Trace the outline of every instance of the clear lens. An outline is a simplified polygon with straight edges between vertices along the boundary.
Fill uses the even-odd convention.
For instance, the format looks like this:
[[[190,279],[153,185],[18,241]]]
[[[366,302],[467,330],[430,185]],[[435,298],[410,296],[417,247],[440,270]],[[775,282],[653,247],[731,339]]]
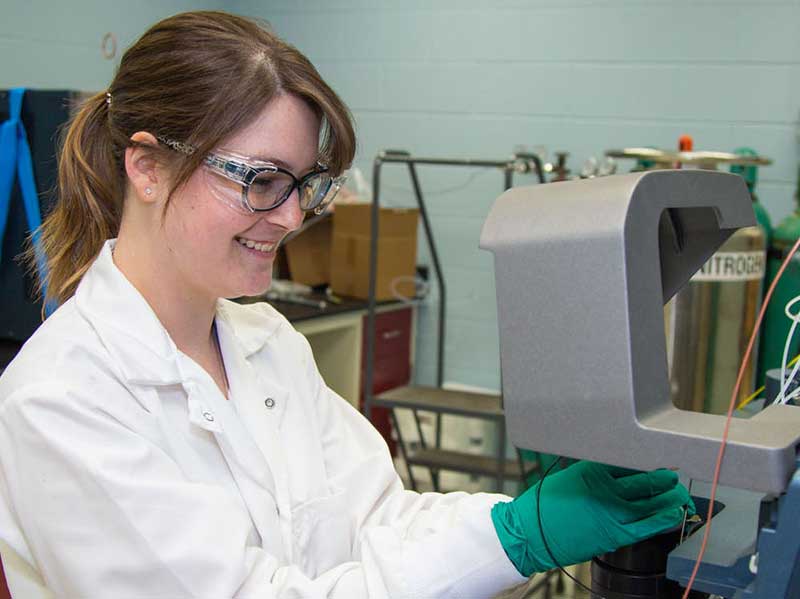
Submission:
[[[253,209],[259,210],[268,209],[282,202],[285,196],[291,192],[294,184],[293,178],[288,174],[280,172],[273,172],[265,171],[256,176],[249,187],[248,192],[248,201]]]
[[[301,189],[300,200],[300,208],[306,211],[313,210],[321,206],[324,207],[332,198],[328,199],[332,185],[332,178],[326,173],[321,173],[311,177],[304,182]]]
[[[325,175],[325,180],[322,181],[317,189],[313,205],[307,210],[313,210],[315,214],[319,215],[323,213],[327,207],[333,202],[338,192],[344,184],[346,180],[346,176],[341,176],[334,178]]]
[[[211,195],[229,207],[240,213],[250,214],[251,212],[244,203],[242,195],[242,186],[213,171],[210,167],[202,169],[206,185]]]

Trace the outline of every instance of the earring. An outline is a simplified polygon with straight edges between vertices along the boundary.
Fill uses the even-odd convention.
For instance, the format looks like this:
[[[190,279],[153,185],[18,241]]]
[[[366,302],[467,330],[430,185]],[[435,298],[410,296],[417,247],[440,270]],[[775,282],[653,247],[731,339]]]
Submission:
[[[150,187],[146,187],[145,190],[144,189],[146,195],[151,195],[153,191]]]

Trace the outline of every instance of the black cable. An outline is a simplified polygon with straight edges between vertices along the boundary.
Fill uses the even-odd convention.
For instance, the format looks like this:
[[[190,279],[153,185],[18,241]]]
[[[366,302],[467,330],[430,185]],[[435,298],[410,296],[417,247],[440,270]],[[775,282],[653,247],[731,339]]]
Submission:
[[[558,562],[551,550],[546,540],[544,530],[541,511],[541,491],[545,479],[554,467],[558,464],[559,460],[557,458],[545,471],[540,480],[536,491],[537,509],[537,515],[538,523],[543,544],[550,558],[557,568],[562,573],[583,589],[589,593],[592,599],[606,599],[604,596],[595,594],[595,592],[565,570]]]

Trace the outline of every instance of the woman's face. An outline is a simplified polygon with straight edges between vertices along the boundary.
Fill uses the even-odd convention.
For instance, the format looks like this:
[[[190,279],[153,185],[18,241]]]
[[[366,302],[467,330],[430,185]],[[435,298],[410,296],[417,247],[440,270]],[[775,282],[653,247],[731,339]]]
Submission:
[[[299,207],[297,189],[281,206],[268,212],[244,213],[219,199],[219,189],[214,192],[209,184],[227,186],[231,198],[241,193],[241,186],[212,174],[201,166],[174,195],[166,211],[164,226],[167,251],[178,276],[196,293],[215,298],[262,294],[270,287],[276,250],[280,241],[303,222],[303,214]],[[242,156],[272,162],[290,171],[298,178],[312,170],[316,165],[320,121],[305,102],[291,94],[282,94],[268,103],[256,119],[247,127],[224,141],[219,148]],[[246,247],[250,240],[256,247]]]

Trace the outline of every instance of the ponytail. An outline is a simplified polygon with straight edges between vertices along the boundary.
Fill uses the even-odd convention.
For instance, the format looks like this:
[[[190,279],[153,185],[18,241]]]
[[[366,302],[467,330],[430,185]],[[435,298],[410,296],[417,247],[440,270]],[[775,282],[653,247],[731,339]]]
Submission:
[[[47,258],[46,300],[62,304],[73,295],[80,280],[100,251],[105,241],[118,233],[122,210],[122,170],[118,159],[119,153],[114,147],[108,112],[111,107],[105,93],[100,93],[86,100],[64,134],[58,165],[58,202],[43,222],[41,232],[44,252]],[[29,264],[32,253],[28,252]]]

